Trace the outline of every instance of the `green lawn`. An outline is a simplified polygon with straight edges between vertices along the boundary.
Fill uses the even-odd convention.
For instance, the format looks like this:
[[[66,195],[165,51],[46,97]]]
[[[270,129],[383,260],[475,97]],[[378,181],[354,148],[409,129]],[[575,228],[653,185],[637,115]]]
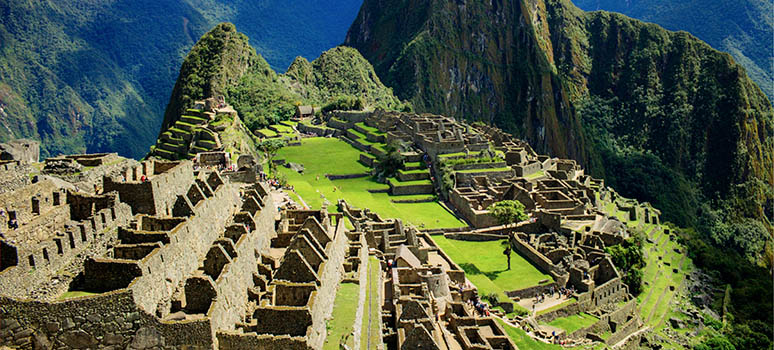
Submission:
[[[346,342],[351,348],[353,340],[350,334],[352,332],[356,314],[359,297],[359,285],[352,283],[341,283],[337,292],[332,315],[332,319],[328,321],[327,327],[328,331],[323,348],[325,350],[338,350],[343,337],[348,337]]]
[[[280,124],[274,124],[276,125],[271,125],[271,126],[281,133],[295,133],[295,132],[292,128],[292,127]]]
[[[522,329],[511,326],[500,319],[496,319],[505,330],[506,334],[512,339],[519,349],[532,350],[560,350],[563,348],[558,345],[544,343],[533,339]]]
[[[378,130],[380,129],[373,127],[368,126],[363,122],[359,122],[361,123],[356,123],[356,125],[372,134],[377,135],[382,135],[387,134]]]
[[[475,173],[496,172],[501,172],[513,170],[509,167],[499,167],[501,168],[497,168],[477,169],[472,169],[468,170],[456,171],[459,173]]]
[[[529,175],[528,175],[523,178],[527,179],[535,179],[541,177],[545,175],[545,171],[542,170]]]
[[[441,228],[462,227],[466,225],[436,202],[418,203],[391,203],[391,199],[403,197],[393,197],[386,193],[369,193],[367,189],[389,189],[388,185],[375,182],[371,177],[330,181],[324,174],[348,174],[367,173],[371,169],[358,162],[360,151],[343,141],[333,138],[310,138],[303,140],[301,146],[284,147],[276,157],[304,165],[304,175],[280,166],[280,172],[286,175],[290,184],[294,186],[296,192],[311,208],[319,208],[323,202],[322,195],[334,206],[339,199],[345,199],[352,205],[362,208],[368,208],[385,218],[398,218],[415,225],[427,228]]]
[[[432,184],[431,180],[427,179],[420,180],[404,181],[400,181],[399,179],[395,178],[391,178],[387,179],[392,183],[393,186],[402,186],[423,185],[430,185]]]
[[[600,320],[592,315],[584,313],[573,315],[567,317],[557,318],[547,324],[564,330],[569,334],[581,329],[588,327]]]
[[[373,256],[369,256],[368,261],[368,280],[369,286],[366,290],[366,294],[365,307],[362,320],[361,329],[361,344],[360,348],[363,350],[368,350],[370,345],[370,349],[375,349],[381,342],[381,332],[380,325],[382,321],[379,313],[380,304],[378,294],[378,290],[380,287],[379,279],[380,265],[379,261]]]
[[[58,300],[63,300],[80,297],[97,295],[101,293],[86,292],[84,291],[68,291],[59,296]]]
[[[432,238],[446,254],[466,272],[466,276],[477,288],[481,297],[495,292],[501,302],[510,300],[504,291],[517,290],[536,285],[540,280],[547,279],[552,280],[550,276],[542,273],[535,267],[517,253],[511,253],[511,270],[507,270],[507,264],[506,257],[502,254],[503,248],[499,241],[479,242],[452,240],[439,235]],[[514,308],[525,310],[514,302]]]
[[[532,264],[516,252],[511,253],[511,270],[507,270],[507,258],[502,254],[503,248],[500,241],[474,242],[447,239],[443,236],[433,236],[435,241],[450,257],[454,261],[461,266],[490,280],[500,289],[504,291],[516,290],[538,285],[541,280],[547,279],[551,280],[550,276],[541,272]],[[472,273],[467,272],[468,279]]]
[[[267,128],[263,128],[263,129],[258,130],[258,132],[267,137],[274,137],[279,135],[274,131]]]

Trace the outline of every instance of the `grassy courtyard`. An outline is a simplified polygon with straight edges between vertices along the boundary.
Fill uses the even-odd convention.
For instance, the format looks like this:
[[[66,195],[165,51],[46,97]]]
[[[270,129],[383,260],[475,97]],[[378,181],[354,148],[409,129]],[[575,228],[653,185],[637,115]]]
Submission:
[[[436,202],[418,203],[394,203],[390,200],[395,198],[386,193],[369,193],[369,189],[388,189],[388,185],[375,182],[370,176],[360,178],[339,180],[330,180],[324,176],[330,174],[339,175],[368,173],[371,169],[358,162],[360,151],[343,141],[333,138],[311,138],[302,140],[302,145],[285,147],[278,153],[277,158],[301,164],[305,167],[304,175],[283,167],[278,170],[287,176],[289,182],[307,205],[313,208],[319,208],[326,199],[333,206],[340,199],[345,199],[352,205],[363,208],[368,208],[385,218],[398,218],[415,225],[427,228],[440,228],[461,227],[466,225]]]
[[[569,334],[576,331],[590,326],[599,321],[599,318],[589,314],[583,313],[578,314],[565,317],[555,319],[547,324],[564,330]]]
[[[511,253],[511,269],[507,270],[507,259],[502,253],[504,249],[500,241],[490,241],[482,242],[464,241],[448,239],[443,236],[433,236],[434,241],[458,264],[462,267],[470,270],[475,274],[483,275],[494,283],[499,289],[507,291],[521,289],[537,285],[539,281],[546,279],[551,280],[550,276],[541,272],[532,264],[516,252]]]
[[[452,240],[439,235],[432,238],[446,254],[466,272],[466,277],[479,289],[479,295],[485,296],[494,293],[498,295],[498,300],[503,301],[511,300],[506,296],[505,291],[516,290],[538,285],[540,281],[546,279],[552,281],[550,276],[542,273],[533,265],[514,251],[511,255],[511,270],[507,270],[507,258],[502,254],[503,248],[500,241],[479,242]],[[514,308],[522,309],[518,304],[514,303]]]
[[[323,348],[325,350],[335,350],[339,349],[343,338],[348,336],[352,332],[359,298],[359,286],[354,283],[342,283],[339,287],[334,304],[334,307],[331,320],[329,320],[327,325],[328,333]],[[344,342],[350,346],[354,342],[350,335]]]

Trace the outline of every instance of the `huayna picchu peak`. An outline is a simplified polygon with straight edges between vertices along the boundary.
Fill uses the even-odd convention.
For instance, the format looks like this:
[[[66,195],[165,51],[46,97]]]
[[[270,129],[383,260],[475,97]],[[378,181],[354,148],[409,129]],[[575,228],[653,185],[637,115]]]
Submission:
[[[351,350],[771,349],[774,306],[772,224],[767,214],[774,210],[773,110],[770,101],[734,59],[691,36],[607,12],[582,12],[567,0],[467,1],[365,1],[341,46],[330,45],[314,59],[297,56],[284,72],[276,70],[275,57],[292,57],[287,47],[279,54],[243,33],[282,31],[281,27],[255,29],[256,21],[243,18],[260,10],[277,12],[267,26],[299,6],[307,7],[290,23],[303,23],[285,34],[315,29],[308,13],[323,6],[332,12],[352,4],[294,3],[281,10],[271,2],[184,1],[207,23],[233,17],[237,20],[214,25],[181,57],[178,78],[171,90],[154,143],[137,150],[138,138],[126,143],[127,151],[50,155],[51,150],[81,139],[65,137],[53,144],[15,137],[0,139],[0,185],[0,349],[230,349]],[[0,102],[18,98],[0,83]],[[16,103],[0,113],[22,113]],[[143,153],[139,161],[123,155]],[[15,119],[3,127],[24,125]]]

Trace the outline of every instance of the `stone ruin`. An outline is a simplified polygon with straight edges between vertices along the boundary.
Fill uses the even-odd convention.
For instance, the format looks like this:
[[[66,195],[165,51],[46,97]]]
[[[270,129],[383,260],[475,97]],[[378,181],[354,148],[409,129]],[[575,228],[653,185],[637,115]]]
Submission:
[[[39,162],[40,150],[40,144],[38,141],[23,139],[17,139],[4,143],[0,143],[0,165],[14,161],[27,164]]]
[[[384,295],[381,311],[383,340],[389,349],[445,349],[448,343],[451,348],[467,349],[518,349],[502,328],[493,318],[476,316],[466,301],[475,295],[475,288],[467,285],[464,271],[443,252],[426,233],[421,233],[412,227],[407,227],[399,220],[384,220],[367,210],[354,209],[343,201],[339,203],[344,213],[354,224],[356,231],[364,235],[369,247],[375,251],[387,272],[383,279]],[[386,266],[388,261],[394,263],[393,267]]]
[[[320,211],[283,211],[280,216],[269,189],[262,184],[233,182],[208,169],[194,170],[191,161],[165,162],[151,160],[128,167],[113,176],[104,176],[100,195],[78,192],[72,184],[56,178],[47,178],[0,196],[6,217],[14,217],[20,228],[4,230],[0,250],[0,345],[26,349],[40,348],[223,349],[320,349],[325,337],[325,319],[330,317],[338,283],[360,266],[363,252],[361,236],[347,234],[339,215]]]
[[[508,292],[513,299],[530,298],[554,288],[573,288],[578,302],[567,308],[540,316],[541,321],[549,322],[555,318],[582,312],[591,312],[601,319],[593,327],[560,337],[603,340],[597,335],[606,332],[613,333],[605,342],[614,344],[641,327],[642,322],[636,311],[636,304],[604,248],[620,243],[630,235],[625,224],[618,218],[604,214],[602,208],[611,202],[631,220],[642,218],[645,223],[658,223],[659,212],[649,206],[618,199],[616,193],[605,187],[604,182],[587,175],[575,161],[539,155],[525,142],[495,128],[484,126],[473,127],[442,116],[409,114],[377,111],[370,113],[339,113],[328,121],[339,129],[351,127],[361,121],[387,134],[384,141],[400,140],[413,145],[431,160],[436,179],[441,177],[439,170],[450,160],[463,160],[452,163],[454,186],[448,193],[451,204],[477,231],[449,234],[466,239],[509,239],[512,247],[545,273],[552,276],[556,283]],[[464,306],[450,303],[448,314],[442,312],[427,295],[432,288],[427,289],[425,277],[443,271],[427,265],[429,240],[422,240],[399,222],[384,221],[366,210],[350,210],[349,215],[361,225],[358,229],[365,233],[369,246],[383,252],[385,261],[394,258],[398,263],[397,271],[404,269],[415,271],[415,275],[396,274],[388,277],[393,303],[385,309],[387,337],[397,348],[418,346],[419,340],[432,349],[431,340],[443,335],[432,322],[435,314],[464,316]],[[504,199],[522,202],[532,219],[509,229],[500,227],[488,211],[489,206]],[[412,300],[408,307],[416,321],[410,327],[401,313],[406,300]],[[458,334],[455,338],[465,349],[468,345],[465,334]],[[614,312],[611,307],[620,303],[626,306]],[[470,335],[478,341],[469,344],[483,344],[482,339]],[[456,332],[473,332],[453,327]],[[475,160],[485,157],[486,163]],[[454,276],[455,272],[447,272],[448,276]],[[532,328],[540,331],[535,323]]]

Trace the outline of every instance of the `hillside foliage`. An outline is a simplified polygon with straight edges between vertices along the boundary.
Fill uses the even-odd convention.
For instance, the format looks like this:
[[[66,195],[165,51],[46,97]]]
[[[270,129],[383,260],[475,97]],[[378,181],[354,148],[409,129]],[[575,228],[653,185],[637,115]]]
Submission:
[[[99,1],[95,0],[37,1],[8,0],[0,3],[0,129],[0,142],[22,137],[41,140],[43,157],[65,153],[112,152],[135,158],[142,157],[156,138],[180,65],[191,48],[202,35],[219,22],[233,21],[253,37],[252,42],[274,68],[285,69],[298,54],[313,60],[323,51],[341,42],[362,1],[358,0],[323,1],[307,0],[288,2],[272,0],[258,1],[208,0],[132,1]]]
[[[655,23],[669,30],[685,30],[719,50],[727,52],[740,64],[745,67],[747,73],[760,87],[771,100],[774,96],[774,58],[772,54],[774,47],[774,2],[763,0],[672,0],[668,1],[658,0],[631,0],[627,1],[611,0],[573,0],[574,4],[587,11],[603,10],[617,12],[648,22]]]

